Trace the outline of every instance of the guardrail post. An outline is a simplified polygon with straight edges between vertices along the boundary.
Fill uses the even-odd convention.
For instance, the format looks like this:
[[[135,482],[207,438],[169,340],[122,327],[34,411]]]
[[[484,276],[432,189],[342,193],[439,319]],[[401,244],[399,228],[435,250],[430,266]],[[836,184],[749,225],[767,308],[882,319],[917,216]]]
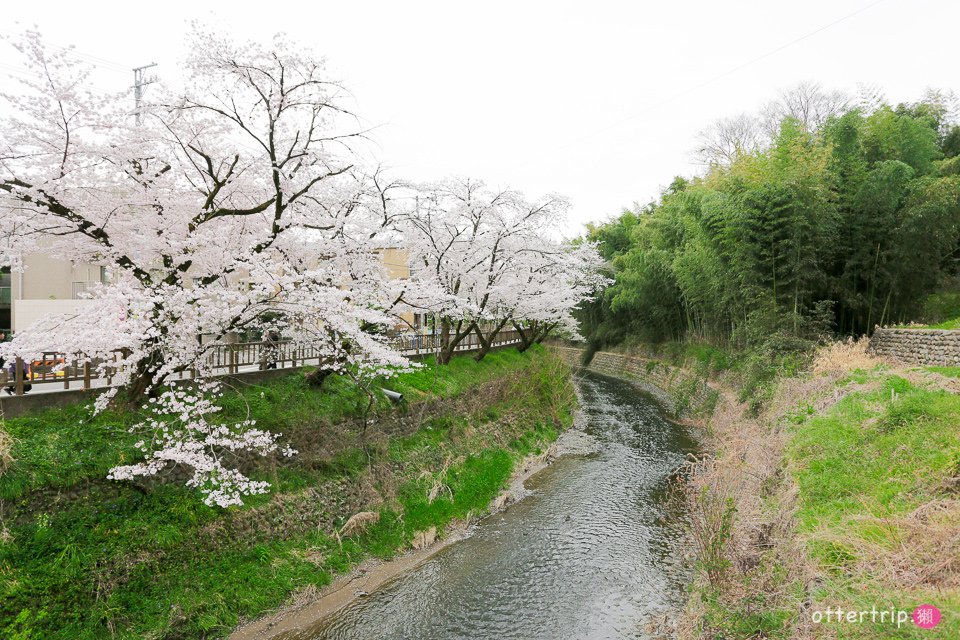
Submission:
[[[233,374],[237,373],[238,369],[237,364],[237,352],[235,347],[232,344],[229,351],[230,356],[229,359],[229,373]]]
[[[24,396],[24,363],[21,357],[16,357],[15,364],[15,392],[17,396]]]
[[[83,367],[83,389],[88,391],[91,387],[91,372],[90,361],[85,361]]]

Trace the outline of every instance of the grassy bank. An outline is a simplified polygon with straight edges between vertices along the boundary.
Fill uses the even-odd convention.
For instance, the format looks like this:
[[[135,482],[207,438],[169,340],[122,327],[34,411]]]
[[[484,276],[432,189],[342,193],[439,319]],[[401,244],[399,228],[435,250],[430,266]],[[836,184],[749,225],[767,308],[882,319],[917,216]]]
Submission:
[[[670,341],[654,344],[626,341],[619,349],[685,369],[703,378],[718,381],[735,392],[739,401],[747,403],[752,412],[757,413],[772,399],[779,379],[796,375],[809,365],[811,357],[808,342],[772,339],[760,346],[752,348],[738,348],[732,345],[720,345],[698,340]]]
[[[901,325],[901,328],[924,329],[951,330],[960,329],[960,317],[945,320],[941,322],[930,324],[921,324]]]
[[[949,369],[897,369],[868,357],[860,344],[837,344],[821,350],[802,374],[778,377],[773,395],[755,419],[745,407],[729,401],[710,421],[715,438],[715,458],[699,465],[687,493],[698,549],[699,578],[683,632],[686,637],[763,638],[891,638],[960,637],[960,544],[956,533],[960,524],[960,399]],[[855,612],[894,609],[910,612],[924,602],[938,606],[945,616],[935,632],[872,618],[870,614],[854,623],[818,620],[813,615],[829,608]]]
[[[440,533],[453,522],[480,514],[508,479],[517,460],[547,445],[571,420],[575,401],[565,368],[539,348],[522,355],[511,349],[492,353],[481,363],[459,357],[449,367],[423,369],[391,381],[389,386],[406,394],[410,404],[397,410],[380,398],[372,420],[360,422],[368,398],[345,379],[330,378],[322,391],[308,388],[297,375],[237,389],[226,404],[227,419],[252,415],[262,427],[281,432],[300,453],[290,461],[270,460],[246,468],[252,476],[272,482],[273,492],[226,511],[203,506],[198,495],[169,480],[138,487],[103,480],[108,468],[135,455],[126,429],[138,416],[118,412],[94,418],[78,407],[7,421],[4,429],[15,439],[12,465],[0,479],[4,523],[0,555],[0,636],[14,638],[185,638],[226,636],[241,620],[249,619],[328,583],[332,577],[366,556],[388,558],[408,547],[415,534],[435,526]],[[362,510],[376,513],[376,520],[352,535],[336,535],[346,519]]]
[[[800,493],[796,513],[798,531],[802,534],[821,579],[810,595],[823,606],[832,604],[859,611],[892,606],[912,612],[919,604],[932,603],[946,615],[936,630],[937,637],[960,638],[960,541],[957,537],[960,515],[956,482],[960,472],[960,396],[939,386],[937,379],[918,372],[893,372],[877,368],[856,372],[836,386],[838,390],[855,389],[827,411],[797,422],[787,452],[787,460]],[[931,632],[910,624],[900,627],[871,622],[857,625],[837,625],[833,630],[838,637],[865,638],[902,637],[928,638]]]

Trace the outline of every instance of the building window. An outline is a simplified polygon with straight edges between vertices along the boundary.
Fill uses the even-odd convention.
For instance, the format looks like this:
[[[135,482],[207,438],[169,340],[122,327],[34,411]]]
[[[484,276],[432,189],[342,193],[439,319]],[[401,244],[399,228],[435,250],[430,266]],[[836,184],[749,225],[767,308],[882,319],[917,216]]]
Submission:
[[[11,291],[12,282],[10,268],[6,267],[4,268],[0,268],[0,306],[9,306],[12,300]]]

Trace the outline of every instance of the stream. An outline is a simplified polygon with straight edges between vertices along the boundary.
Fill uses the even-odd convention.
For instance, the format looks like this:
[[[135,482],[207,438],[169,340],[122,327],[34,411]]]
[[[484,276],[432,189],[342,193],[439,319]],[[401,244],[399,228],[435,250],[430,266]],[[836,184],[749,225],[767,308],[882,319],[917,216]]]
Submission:
[[[298,640],[356,639],[591,639],[651,637],[651,623],[679,612],[685,600],[683,588],[691,576],[681,560],[687,544],[679,523],[683,514],[673,511],[667,498],[668,484],[688,452],[696,451],[696,441],[687,428],[665,419],[655,402],[624,381],[587,373],[578,377],[584,431],[598,441],[599,452],[588,456],[564,456],[530,479],[526,486],[533,494],[479,523],[467,538],[444,549],[424,564],[292,637]]]

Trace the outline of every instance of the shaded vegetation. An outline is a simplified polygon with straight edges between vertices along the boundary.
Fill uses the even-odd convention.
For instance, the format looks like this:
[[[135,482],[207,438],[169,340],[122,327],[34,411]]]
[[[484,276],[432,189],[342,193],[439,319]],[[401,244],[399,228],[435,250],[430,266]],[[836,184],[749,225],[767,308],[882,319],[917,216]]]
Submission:
[[[935,93],[916,103],[870,109],[842,107],[817,122],[788,116],[775,123],[766,145],[751,139],[706,140],[714,158],[705,175],[692,179],[676,178],[656,201],[589,228],[587,239],[598,243],[616,282],[580,311],[590,352],[616,345],[723,380],[751,410],[730,404],[709,423],[717,438],[715,459],[700,462],[686,497],[703,512],[690,509],[701,582],[693,588],[691,634],[716,638],[857,637],[927,637],[919,627],[872,624],[811,628],[810,611],[842,604],[845,610],[895,606],[909,611],[927,601],[950,613],[959,607],[956,533],[960,520],[955,494],[960,486],[960,399],[943,388],[960,367],[935,367],[898,376],[868,364],[863,342],[845,344],[851,354],[858,349],[856,373],[838,383],[815,372],[814,347],[837,337],[861,336],[880,326],[922,323],[933,328],[960,329],[960,128]],[[960,637],[960,622],[947,613],[936,637]]]

